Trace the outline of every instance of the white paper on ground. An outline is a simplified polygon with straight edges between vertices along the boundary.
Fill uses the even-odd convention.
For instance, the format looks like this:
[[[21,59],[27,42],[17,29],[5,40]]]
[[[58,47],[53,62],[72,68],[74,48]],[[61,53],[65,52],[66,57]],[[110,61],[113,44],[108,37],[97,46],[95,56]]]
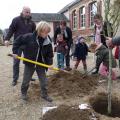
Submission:
[[[57,108],[57,106],[52,106],[54,107],[43,107],[42,111],[42,115],[43,115],[48,111],[52,109]]]
[[[79,107],[79,109],[90,109],[88,104],[80,104]]]
[[[48,111],[52,109],[57,108],[57,106],[52,106],[54,107],[43,107],[42,111],[42,115],[43,115]],[[86,102],[85,104],[81,104],[79,105],[79,109],[90,109],[88,104]]]

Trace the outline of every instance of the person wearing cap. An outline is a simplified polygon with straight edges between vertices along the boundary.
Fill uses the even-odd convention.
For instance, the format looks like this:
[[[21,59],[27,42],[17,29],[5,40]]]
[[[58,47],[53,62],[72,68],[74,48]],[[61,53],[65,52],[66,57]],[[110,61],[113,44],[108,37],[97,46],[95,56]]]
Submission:
[[[34,22],[32,21],[31,12],[30,8],[26,6],[24,6],[20,15],[21,16],[18,16],[14,18],[13,18],[12,22],[9,27],[9,30],[6,36],[5,35],[4,42],[5,46],[9,47],[7,46],[9,46],[9,42],[11,37],[14,36],[14,38],[13,42],[15,42],[16,38],[20,36],[21,35],[28,33],[33,33],[36,28],[36,26]],[[17,81],[19,77],[19,68],[20,60],[16,59],[13,59],[13,77],[12,86],[15,86],[17,83]],[[21,56],[23,49],[24,51],[24,46],[21,46],[18,51],[18,55]],[[32,80],[34,80],[33,78]]]

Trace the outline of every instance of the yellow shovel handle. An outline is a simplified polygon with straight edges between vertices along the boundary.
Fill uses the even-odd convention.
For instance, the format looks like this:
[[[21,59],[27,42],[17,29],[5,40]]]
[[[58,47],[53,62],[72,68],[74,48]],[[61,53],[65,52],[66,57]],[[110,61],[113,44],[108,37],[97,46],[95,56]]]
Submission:
[[[45,64],[31,60],[26,58],[17,56],[17,60],[18,59],[31,63],[44,67],[49,68],[52,66]],[[54,66],[53,70],[59,71],[60,69],[59,68],[55,68]],[[13,55],[12,54],[8,54],[8,56],[12,56],[13,58]]]

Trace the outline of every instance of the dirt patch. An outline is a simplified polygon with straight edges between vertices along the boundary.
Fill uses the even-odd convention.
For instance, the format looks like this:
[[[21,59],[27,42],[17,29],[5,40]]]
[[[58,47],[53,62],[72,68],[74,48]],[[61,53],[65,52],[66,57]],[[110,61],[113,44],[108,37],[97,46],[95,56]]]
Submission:
[[[74,107],[63,105],[62,105],[58,107],[49,111],[44,114],[42,120],[62,120],[60,119],[65,120],[91,120],[89,119],[93,117],[90,115],[92,115],[90,111],[88,110],[80,110],[77,106],[75,107],[74,105]]]
[[[55,93],[57,97],[58,96],[61,96],[65,98],[68,97],[81,96],[90,94],[90,91],[95,90],[98,84],[98,77],[96,76],[87,76],[84,78],[82,78],[83,76],[84,75],[76,71],[75,70],[73,74],[69,74],[64,72],[59,72],[53,75],[49,78],[48,85],[48,89],[50,93]]]
[[[90,103],[94,110],[99,113],[105,115],[112,117],[120,117],[120,101],[117,97],[112,95],[112,99],[111,103],[112,107],[112,112],[109,116],[107,112],[108,102],[108,97],[106,93],[99,93],[99,94],[95,96],[90,98]]]

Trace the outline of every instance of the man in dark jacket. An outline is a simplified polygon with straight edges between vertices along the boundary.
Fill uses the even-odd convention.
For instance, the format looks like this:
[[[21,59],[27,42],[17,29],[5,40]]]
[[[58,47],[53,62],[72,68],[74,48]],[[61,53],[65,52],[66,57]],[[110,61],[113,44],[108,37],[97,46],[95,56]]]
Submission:
[[[31,60],[45,64],[50,65],[52,65],[53,61],[53,52],[52,45],[50,39],[50,37],[48,37],[48,33],[50,32],[50,27],[48,23],[44,21],[40,21],[42,22],[38,23],[36,30],[38,30],[33,33],[29,33],[21,36],[16,39],[13,45],[13,54],[15,54],[14,56],[15,58],[17,54],[18,56],[18,51],[21,46],[23,45],[25,46],[24,53],[24,57]],[[23,80],[21,88],[21,92],[22,96],[21,96],[23,100],[27,100],[27,91],[29,87],[30,78],[31,78],[34,72],[35,71],[36,71],[40,82],[41,92],[41,97],[46,100],[50,102],[52,102],[52,99],[48,97],[47,93],[47,89],[46,87],[47,83],[46,76],[46,68],[41,66],[36,65],[32,63],[26,62],[23,63],[25,64]]]
[[[6,47],[7,46],[9,46],[9,41],[13,34],[14,36],[14,40],[19,36],[27,33],[31,33],[35,30],[36,26],[35,24],[31,19],[31,12],[29,7],[23,7],[23,8],[22,12],[20,16],[16,17],[13,19],[11,24],[9,28],[9,30],[7,34],[4,39]],[[13,80],[12,84],[14,87],[17,83],[17,81],[19,77],[19,68],[20,60],[14,59],[13,64]],[[21,46],[21,49],[20,47],[17,54],[18,54],[20,57],[24,48],[24,46]]]
[[[69,52],[70,54],[70,48],[73,41],[72,40],[72,32],[70,28],[66,26],[66,22],[65,21],[61,21],[60,25],[56,30],[54,34],[54,44],[56,47],[56,39],[58,34],[63,34],[64,40],[66,41],[68,48],[67,55],[65,56],[66,64],[66,68],[65,69],[69,71],[70,69],[71,71],[70,64],[70,57]]]

